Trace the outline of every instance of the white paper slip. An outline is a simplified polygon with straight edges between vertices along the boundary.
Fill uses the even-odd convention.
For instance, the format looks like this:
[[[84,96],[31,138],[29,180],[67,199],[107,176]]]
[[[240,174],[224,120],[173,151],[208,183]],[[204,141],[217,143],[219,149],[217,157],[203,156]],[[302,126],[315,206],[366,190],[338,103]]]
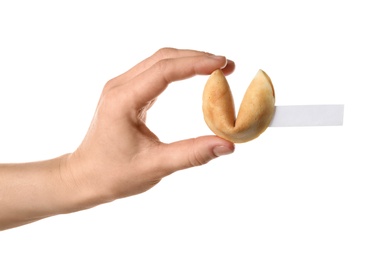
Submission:
[[[335,105],[300,105],[278,106],[275,107],[275,112],[272,120],[269,126],[272,127],[285,127],[308,126],[338,126],[343,125],[344,104],[339,105],[337,104]]]

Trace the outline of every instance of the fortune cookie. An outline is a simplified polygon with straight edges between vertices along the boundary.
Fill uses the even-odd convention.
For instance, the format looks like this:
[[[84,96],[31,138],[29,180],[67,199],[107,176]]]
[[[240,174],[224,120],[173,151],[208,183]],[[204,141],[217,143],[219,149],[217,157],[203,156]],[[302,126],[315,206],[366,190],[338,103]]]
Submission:
[[[234,102],[230,87],[222,71],[218,69],[211,74],[206,83],[203,93],[202,107],[205,122],[213,133],[220,137],[235,143],[242,143],[247,142],[256,138],[266,130],[270,123],[274,114],[275,108],[275,92],[270,78],[263,70],[259,70],[247,89],[241,103],[237,116],[236,117]]]

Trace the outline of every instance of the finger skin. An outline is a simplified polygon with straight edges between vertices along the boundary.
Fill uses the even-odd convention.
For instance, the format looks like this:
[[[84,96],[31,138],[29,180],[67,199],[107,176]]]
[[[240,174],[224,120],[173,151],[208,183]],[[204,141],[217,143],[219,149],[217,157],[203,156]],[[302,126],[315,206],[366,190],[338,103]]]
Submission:
[[[200,137],[179,141],[169,144],[165,144],[161,145],[161,152],[158,157],[158,161],[159,167],[165,167],[165,176],[176,171],[203,165],[216,158],[222,155],[226,155],[234,152],[235,148],[233,143],[216,136],[200,136]],[[223,151],[221,154],[219,148]]]
[[[152,100],[159,96],[171,82],[182,80],[198,75],[207,75],[211,73],[216,69],[224,67],[227,62],[225,58],[226,57],[202,55],[200,56],[194,56],[172,59],[165,59],[158,62],[145,71],[141,73],[121,87],[123,95],[128,99],[128,103],[139,109]]]
[[[110,85],[114,85],[116,86],[124,84],[132,79],[141,73],[147,70],[152,66],[162,60],[168,59],[172,59],[185,57],[198,56],[214,56],[213,54],[205,52],[193,50],[185,49],[182,50],[173,48],[162,48],[157,51],[151,56],[145,59],[124,73],[110,80]],[[223,72],[227,75],[233,72],[235,66],[232,61],[228,61],[227,67],[223,68]]]

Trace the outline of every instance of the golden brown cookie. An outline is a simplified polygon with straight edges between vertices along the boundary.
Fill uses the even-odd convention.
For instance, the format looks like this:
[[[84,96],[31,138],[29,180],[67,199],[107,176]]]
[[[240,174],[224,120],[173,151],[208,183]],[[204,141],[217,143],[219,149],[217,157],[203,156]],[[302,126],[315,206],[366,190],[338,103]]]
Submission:
[[[267,74],[263,71],[259,70],[247,89],[239,109],[237,117],[235,115],[235,110],[233,97],[228,83],[222,71],[217,69],[210,76],[205,86],[203,93],[203,113],[205,121],[210,129],[218,136],[235,143],[240,143],[247,142],[256,138],[265,131],[270,123],[274,113],[275,107],[275,92],[271,81]]]

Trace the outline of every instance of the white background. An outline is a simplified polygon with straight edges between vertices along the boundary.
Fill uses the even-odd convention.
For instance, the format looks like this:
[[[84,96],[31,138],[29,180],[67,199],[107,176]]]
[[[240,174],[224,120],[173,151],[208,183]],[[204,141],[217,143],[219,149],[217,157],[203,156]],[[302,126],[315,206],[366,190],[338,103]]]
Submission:
[[[272,79],[275,88],[277,105],[307,104],[345,104],[344,127],[268,128],[264,134],[249,143],[237,145],[235,153],[215,160],[204,166],[174,173],[148,192],[78,213],[54,217],[0,233],[0,259],[323,259],[389,259],[389,182],[388,149],[389,141],[388,104],[389,70],[388,9],[383,1],[184,1],[0,1],[0,162],[21,162],[48,159],[75,150],[86,132],[105,82],[127,70],[163,46],[201,50],[227,56],[236,62],[236,71],[228,77],[238,108],[242,95],[258,69],[264,69]],[[201,97],[206,76],[200,76],[174,83],[164,92],[149,113],[148,125],[165,143],[211,133],[202,118]]]

